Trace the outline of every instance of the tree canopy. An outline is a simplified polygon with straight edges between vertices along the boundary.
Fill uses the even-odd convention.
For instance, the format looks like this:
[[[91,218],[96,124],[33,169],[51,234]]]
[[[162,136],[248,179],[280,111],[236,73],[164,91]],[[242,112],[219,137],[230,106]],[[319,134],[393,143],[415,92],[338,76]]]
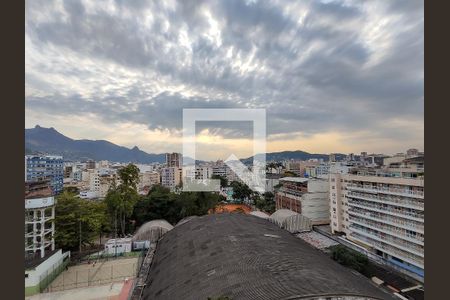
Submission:
[[[152,188],[147,196],[141,198],[136,205],[134,209],[133,216],[135,219],[138,226],[148,221],[156,219],[164,219],[174,225],[180,220],[187,216],[198,215],[203,215],[208,213],[209,209],[213,208],[218,204],[221,199],[219,195],[208,192],[183,192],[178,194],[169,192],[171,191],[164,187],[157,185]]]
[[[245,183],[243,183],[236,181],[234,181],[230,183],[230,186],[233,187],[233,199],[237,200],[237,201],[241,202],[247,199],[249,199],[253,192]]]
[[[265,192],[263,195],[263,197],[259,197],[255,202],[255,206],[259,209],[268,213],[271,214],[274,212],[275,212],[275,205],[274,194],[271,192]]]
[[[88,201],[78,198],[75,194],[65,191],[56,197],[57,202],[55,210],[55,242],[58,248],[73,250],[79,249],[80,243],[80,234],[81,236],[81,242],[82,246],[92,244],[93,240],[103,232],[109,231],[109,221],[107,213],[106,204],[102,201]],[[81,235],[80,233],[81,226]]]
[[[364,255],[360,253],[350,249],[342,245],[337,245],[331,248],[331,256],[334,260],[343,265],[351,268],[365,275],[370,274],[370,266],[368,258]]]
[[[139,170],[134,164],[130,164],[125,167],[118,170],[118,175],[121,182],[118,186],[114,181],[110,187],[106,196],[105,199],[111,218],[114,222],[114,227],[116,227],[119,221],[120,232],[123,237],[126,233],[127,229],[127,221],[132,214],[135,205],[139,199],[139,195],[137,191],[137,185],[139,181]]]

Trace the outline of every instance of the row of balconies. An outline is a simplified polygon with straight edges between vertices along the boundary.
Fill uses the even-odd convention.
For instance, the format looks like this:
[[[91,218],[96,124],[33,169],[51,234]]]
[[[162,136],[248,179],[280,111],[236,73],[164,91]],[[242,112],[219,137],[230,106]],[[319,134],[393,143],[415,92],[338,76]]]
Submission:
[[[379,241],[374,240],[363,235],[357,233],[357,232],[353,232],[349,235],[351,237],[382,251],[390,255],[401,259],[407,262],[422,268],[424,267],[424,261],[423,257],[418,256],[408,252],[401,250]]]
[[[365,200],[383,203],[399,206],[416,209],[423,210],[424,208],[424,202],[418,199],[414,200],[410,198],[395,196],[385,196],[370,194],[368,193],[352,192],[347,193],[347,197],[352,197]]]
[[[368,227],[368,228],[376,230],[407,241],[415,243],[422,246],[424,245],[424,235],[397,227],[367,219],[356,216],[350,216],[350,222],[353,223]]]
[[[387,214],[400,217],[409,219],[421,222],[423,222],[424,218],[424,211],[418,211],[413,209],[405,208],[398,207],[385,204],[384,205],[371,202],[363,200],[349,199],[348,203],[350,207],[351,206],[359,207],[365,209],[376,211]]]
[[[419,198],[423,199],[424,197],[424,192],[422,191],[415,191],[407,189],[395,188],[385,188],[375,187],[372,185],[349,184],[348,184],[347,189],[366,192],[379,193],[398,195],[402,196]]]
[[[401,218],[394,217],[381,213],[369,211],[357,207],[353,207],[348,211],[348,215],[349,214],[380,222],[405,229],[415,231],[422,234],[424,233],[424,227],[423,223],[408,220]]]
[[[379,231],[373,230],[358,224],[353,223],[348,227],[352,230],[371,238],[398,248],[404,251],[410,252],[421,257],[425,256],[424,255],[424,246],[419,246],[410,242],[405,241],[401,239],[393,237],[384,233],[380,233]]]

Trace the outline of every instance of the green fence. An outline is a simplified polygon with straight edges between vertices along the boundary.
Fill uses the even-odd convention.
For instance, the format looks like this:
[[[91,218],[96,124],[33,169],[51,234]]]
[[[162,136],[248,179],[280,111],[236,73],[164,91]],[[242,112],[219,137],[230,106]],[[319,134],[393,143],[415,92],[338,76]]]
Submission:
[[[43,292],[53,281],[61,272],[65,269],[69,262],[69,258],[67,255],[63,260],[62,262],[55,263],[50,269],[45,272],[40,276],[38,285],[25,288],[25,295],[28,296],[38,293]]]

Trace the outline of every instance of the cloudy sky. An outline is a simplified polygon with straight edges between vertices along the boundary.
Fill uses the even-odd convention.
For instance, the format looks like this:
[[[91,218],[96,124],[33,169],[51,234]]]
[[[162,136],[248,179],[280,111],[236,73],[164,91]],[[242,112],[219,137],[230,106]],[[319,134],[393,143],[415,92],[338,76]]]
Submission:
[[[267,112],[268,151],[297,150],[326,153],[335,152],[400,152],[412,147],[423,149],[424,139],[424,15],[423,1],[404,0],[388,1],[251,1],[238,0],[206,1],[111,1],[26,1],[26,83],[26,129],[35,126],[53,127],[70,138],[104,139],[129,147],[137,146],[147,152],[181,151],[182,108],[265,108]],[[198,125],[199,150],[207,159],[226,158],[231,152],[243,157],[251,154],[251,124],[247,122],[235,123],[206,123]]]

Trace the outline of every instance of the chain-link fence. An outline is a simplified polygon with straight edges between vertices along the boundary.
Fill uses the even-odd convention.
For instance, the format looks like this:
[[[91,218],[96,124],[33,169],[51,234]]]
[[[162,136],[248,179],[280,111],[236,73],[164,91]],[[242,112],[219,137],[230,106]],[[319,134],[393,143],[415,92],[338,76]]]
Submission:
[[[65,269],[66,269],[68,264],[69,264],[70,258],[68,253],[65,253],[62,261],[58,262],[53,265],[45,272],[40,275],[39,282],[39,291],[44,291],[61,272]]]
[[[124,280],[127,278],[131,278],[136,276],[139,264],[143,260],[138,261],[140,256],[132,258],[117,257],[116,259],[111,258],[99,261],[94,261],[91,263],[85,263],[70,267],[65,270],[57,277],[51,283],[45,290],[45,292],[52,292],[65,290],[69,289],[101,285]]]

